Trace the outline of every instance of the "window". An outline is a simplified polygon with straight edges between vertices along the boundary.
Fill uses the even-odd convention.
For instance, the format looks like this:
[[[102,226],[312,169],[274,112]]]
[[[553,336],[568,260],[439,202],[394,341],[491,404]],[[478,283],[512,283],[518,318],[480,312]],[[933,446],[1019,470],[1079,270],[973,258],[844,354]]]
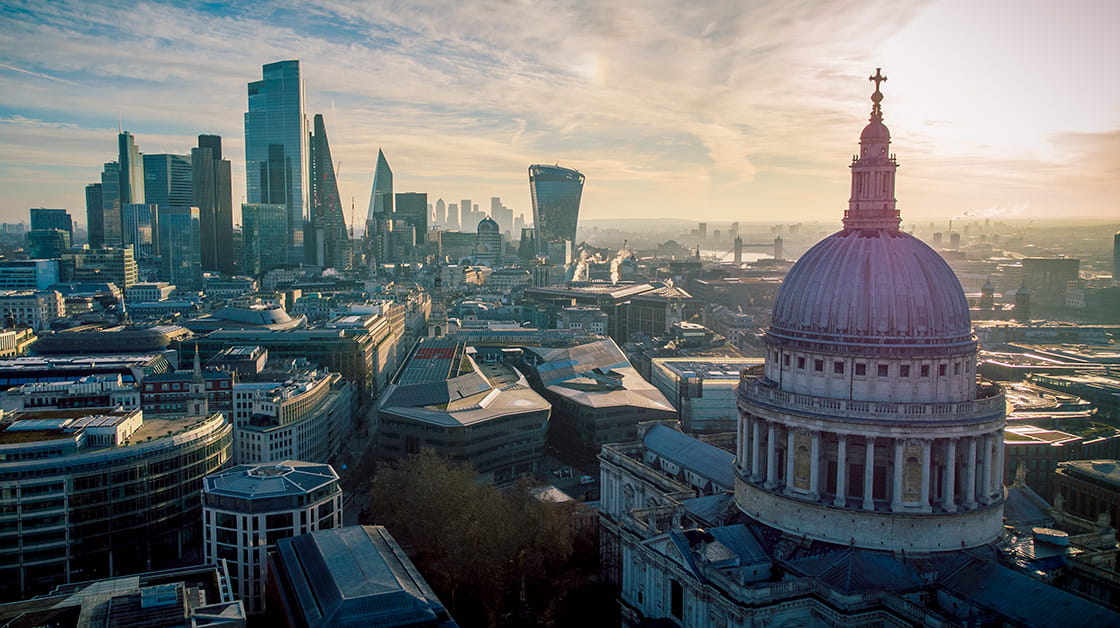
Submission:
[[[877,375],[880,377],[888,377],[888,365],[884,364],[877,364]]]
[[[954,375],[960,375],[961,367],[960,369],[961,365],[960,362],[955,362],[954,365]]]
[[[899,373],[900,377],[910,377],[910,365],[904,364],[899,366]]]
[[[674,580],[671,583],[671,612],[673,616],[678,619],[683,619],[683,589],[681,585],[678,581]]]
[[[798,357],[797,360],[797,368],[800,369],[804,369],[805,367],[805,358],[803,357]]]
[[[930,377],[930,367],[927,363],[920,366],[920,377]]]
[[[946,364],[943,363],[938,365],[938,375],[941,376],[945,376],[947,371]]]
[[[815,372],[823,372],[824,368],[824,359],[814,359],[814,368]]]
[[[866,364],[862,363],[856,363],[855,366],[855,375],[860,376],[866,376]]]
[[[844,368],[844,362],[840,361],[834,361],[834,374],[844,374],[845,369]]]
[[[791,357],[787,354],[783,356],[783,363],[785,367],[789,367],[791,362],[790,358]]]

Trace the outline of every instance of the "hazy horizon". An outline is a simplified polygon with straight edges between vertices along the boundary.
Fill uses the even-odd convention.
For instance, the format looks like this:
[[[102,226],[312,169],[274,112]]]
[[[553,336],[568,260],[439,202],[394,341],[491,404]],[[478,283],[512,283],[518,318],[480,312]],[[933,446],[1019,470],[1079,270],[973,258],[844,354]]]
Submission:
[[[1120,16],[1120,5],[1104,1],[971,3],[958,0],[901,4],[871,0],[793,5],[783,2],[598,6],[595,2],[547,9],[496,0],[453,4],[339,2],[329,7],[283,2],[237,7],[142,3],[123,8],[111,4],[11,2],[0,8],[0,84],[8,97],[0,107],[0,177],[5,189],[0,221],[26,220],[29,207],[65,207],[85,225],[84,185],[97,180],[103,163],[115,159],[118,113],[144,153],[188,153],[200,133],[220,134],[233,165],[235,206],[244,196],[243,117],[247,83],[259,79],[262,63],[299,57],[307,90],[307,114],[324,113],[348,221],[352,197],[359,221],[364,217],[378,147],[392,164],[397,192],[418,191],[451,204],[468,197],[485,211],[494,195],[517,213],[530,214],[526,169],[532,163],[561,163],[587,175],[581,220],[662,216],[694,221],[838,222],[848,199],[848,166],[870,108],[868,75],[882,66],[885,117],[900,164],[897,194],[904,221],[915,223],[954,217],[1108,219],[1120,213],[1120,82],[1110,79],[1120,46],[1110,31]]]

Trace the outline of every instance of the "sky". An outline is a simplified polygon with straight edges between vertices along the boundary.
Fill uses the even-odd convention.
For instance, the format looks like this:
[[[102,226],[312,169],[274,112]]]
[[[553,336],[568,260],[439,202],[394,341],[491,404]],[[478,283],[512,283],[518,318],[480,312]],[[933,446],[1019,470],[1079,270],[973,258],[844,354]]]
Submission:
[[[494,195],[517,213],[531,214],[526,167],[535,163],[558,163],[586,174],[581,219],[674,218],[714,221],[838,221],[847,203],[850,161],[871,107],[869,75],[882,66],[885,118],[899,162],[897,193],[904,221],[939,220],[962,216],[1028,218],[1120,217],[1120,37],[1120,3],[1113,0],[947,0],[930,2],[879,0],[671,0],[467,1],[87,2],[6,0],[0,7],[0,222],[26,220],[29,207],[65,207],[84,224],[84,188],[115,155],[118,118],[145,153],[189,153],[199,133],[220,134],[233,165],[235,206],[244,198],[243,118],[247,83],[260,78],[261,64],[298,57],[306,85],[307,115],[324,114],[348,220],[352,201],[360,222],[366,211],[378,147],[383,149],[394,172],[395,191],[428,192],[429,201],[471,199],[485,209]]]

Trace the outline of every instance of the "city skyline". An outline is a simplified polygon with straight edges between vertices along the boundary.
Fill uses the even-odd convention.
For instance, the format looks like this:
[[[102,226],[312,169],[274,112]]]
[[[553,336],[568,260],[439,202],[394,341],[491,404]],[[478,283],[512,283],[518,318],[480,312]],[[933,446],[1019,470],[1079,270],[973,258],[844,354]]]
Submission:
[[[502,197],[519,214],[531,210],[523,170],[530,163],[558,163],[590,177],[580,215],[585,219],[691,216],[714,221],[765,219],[777,212],[791,220],[829,220],[848,183],[830,164],[849,155],[846,135],[860,98],[859,85],[868,68],[881,67],[898,90],[885,124],[915,149],[902,163],[908,174],[898,193],[910,221],[968,215],[987,217],[1107,217],[1115,215],[1117,142],[1120,138],[1120,90],[1107,61],[1120,53],[1107,31],[1120,9],[1105,2],[1076,2],[1078,10],[1036,2],[971,4],[949,1],[903,7],[873,2],[850,2],[844,7],[788,7],[784,3],[694,8],[579,7],[552,10],[549,20],[537,20],[532,6],[488,10],[481,4],[394,9],[345,3],[330,8],[274,5],[249,9],[193,9],[145,3],[128,9],[83,4],[9,5],[1,9],[0,80],[10,97],[0,108],[0,179],[8,192],[0,208],[0,220],[21,220],[29,207],[65,207],[80,217],[85,186],[113,156],[118,113],[144,153],[187,153],[200,132],[223,135],[234,168],[234,207],[246,196],[242,115],[246,110],[245,85],[259,77],[261,64],[299,58],[307,87],[307,113],[324,112],[334,132],[341,198],[366,208],[378,148],[392,158],[401,188],[426,192],[430,199]],[[47,51],[31,42],[55,41]]]

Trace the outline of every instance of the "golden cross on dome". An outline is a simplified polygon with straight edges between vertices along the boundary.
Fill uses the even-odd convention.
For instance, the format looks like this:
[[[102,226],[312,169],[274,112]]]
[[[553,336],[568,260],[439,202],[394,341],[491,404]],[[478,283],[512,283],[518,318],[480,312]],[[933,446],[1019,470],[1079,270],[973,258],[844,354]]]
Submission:
[[[881,68],[877,68],[875,76],[870,76],[869,81],[875,82],[876,88],[876,92],[878,92],[880,87],[880,83],[888,80],[887,77],[881,74]]]

